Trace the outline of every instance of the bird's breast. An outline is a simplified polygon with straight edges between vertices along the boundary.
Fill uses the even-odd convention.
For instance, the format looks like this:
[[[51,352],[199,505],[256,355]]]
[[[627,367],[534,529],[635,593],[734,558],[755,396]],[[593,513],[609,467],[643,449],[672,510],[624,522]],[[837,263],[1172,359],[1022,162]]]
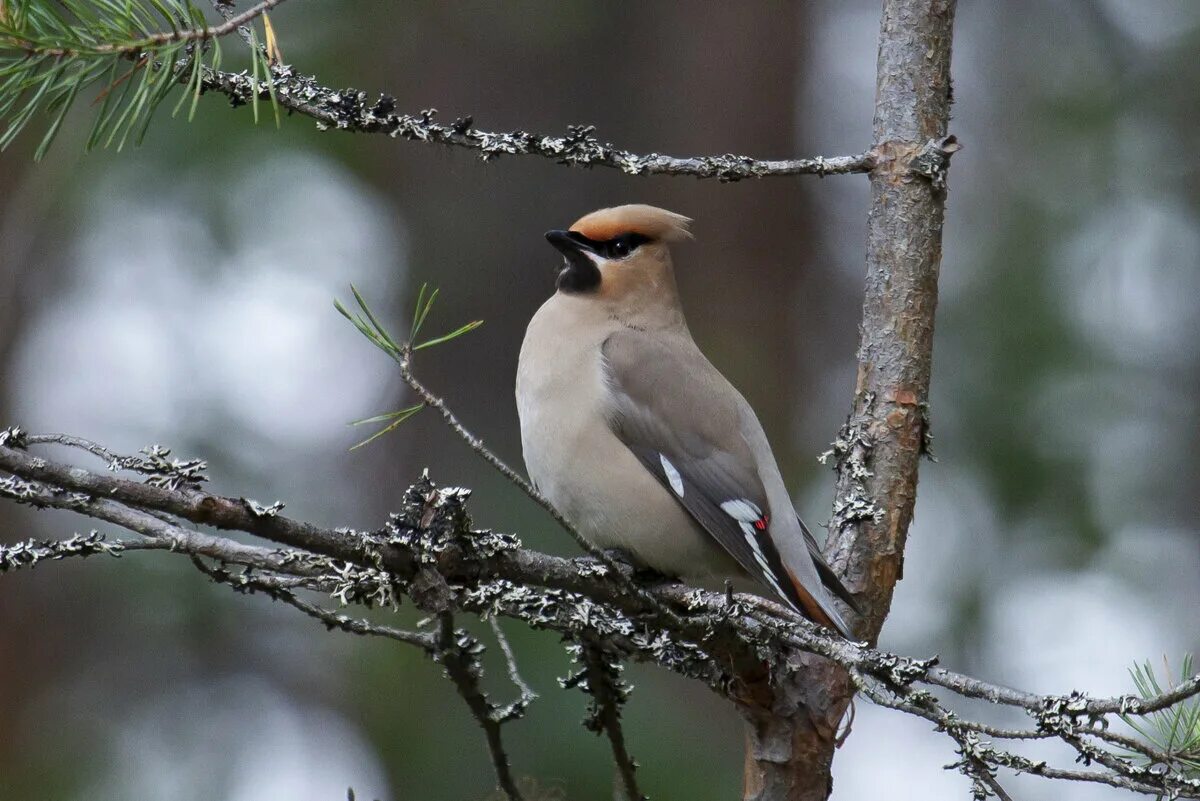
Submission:
[[[519,357],[516,384],[516,398],[522,438],[523,454],[531,477],[542,492],[559,506],[563,494],[559,485],[573,482],[570,467],[576,456],[599,446],[605,433],[612,437],[606,426],[601,345],[606,334],[599,325],[580,326],[576,315],[572,315],[569,300],[556,295],[541,308],[531,321]]]
[[[610,403],[601,346],[616,325],[593,319],[591,325],[579,325],[579,315],[566,315],[557,295],[531,321],[519,358],[516,389],[523,453],[527,469],[536,487],[590,541],[602,548],[620,547],[645,564],[673,576],[735,575],[738,568],[614,433],[609,423]]]

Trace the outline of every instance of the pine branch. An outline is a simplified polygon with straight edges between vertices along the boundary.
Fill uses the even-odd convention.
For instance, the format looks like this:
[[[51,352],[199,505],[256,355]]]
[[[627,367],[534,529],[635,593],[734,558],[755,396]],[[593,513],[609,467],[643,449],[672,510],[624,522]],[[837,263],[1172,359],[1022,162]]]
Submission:
[[[56,137],[67,114],[81,94],[96,88],[98,106],[85,149],[100,145],[121,148],[129,141],[142,142],[155,111],[174,93],[180,95],[172,112],[177,115],[186,103],[190,120],[194,114],[207,75],[222,68],[221,38],[261,17],[267,25],[266,12],[284,0],[265,0],[213,27],[206,23],[203,11],[191,0],[129,0],[119,3],[108,0],[12,0],[0,14],[0,119],[7,124],[0,135],[0,151],[10,145],[41,111],[51,120],[34,156],[40,160]],[[271,49],[252,46],[249,50],[251,101],[256,111],[259,98],[274,100],[274,91],[266,77],[270,74]]]
[[[96,41],[76,25],[67,25],[67,19],[54,13],[50,8],[38,8],[36,2],[16,1],[10,13],[11,20],[43,20],[52,23],[49,33],[36,27],[4,29],[5,46],[20,48],[29,56],[47,56],[56,58],[86,55],[109,55],[142,54],[159,50],[168,45],[215,39],[233,32],[278,5],[285,0],[264,0],[246,11],[228,18],[221,25],[187,28],[176,28],[146,35],[126,41]],[[125,12],[124,21],[137,22],[136,7],[75,0],[58,0],[81,23],[101,28],[101,18],[88,16],[93,6],[103,5],[106,12]],[[174,26],[178,20],[203,18],[196,6],[185,2],[174,7],[154,7]],[[114,21],[108,18],[106,27],[112,30]],[[49,11],[44,17],[38,12]],[[55,22],[61,27],[52,27]]]

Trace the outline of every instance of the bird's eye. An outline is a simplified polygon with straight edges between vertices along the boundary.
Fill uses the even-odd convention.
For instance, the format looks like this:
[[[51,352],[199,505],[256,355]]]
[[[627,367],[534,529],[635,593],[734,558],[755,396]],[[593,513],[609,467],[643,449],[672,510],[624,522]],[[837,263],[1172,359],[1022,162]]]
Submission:
[[[606,242],[605,250],[608,258],[613,259],[623,259],[638,248],[650,241],[650,237],[643,234],[630,233],[621,235]]]

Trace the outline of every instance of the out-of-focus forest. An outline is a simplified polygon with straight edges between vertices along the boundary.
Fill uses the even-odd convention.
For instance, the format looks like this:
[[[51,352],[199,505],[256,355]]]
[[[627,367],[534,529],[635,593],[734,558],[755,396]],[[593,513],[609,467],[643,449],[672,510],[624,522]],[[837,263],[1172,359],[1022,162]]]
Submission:
[[[696,241],[678,252],[678,279],[696,339],[758,409],[806,520],[829,518],[833,475],[816,462],[850,408],[868,189],[863,176],[775,179],[734,184],[578,170],[524,157],[480,164],[472,154],[381,137],[317,131],[311,120],[285,117],[279,129],[216,96],[202,99],[193,123],[161,113],[142,148],[82,154],[87,109],[77,109],[45,161],[34,165],[35,130],[0,157],[0,424],[85,435],[125,453],[155,442],[209,460],[216,492],[286,502],[290,515],[324,524],[375,528],[425,466],[439,482],[472,487],[475,524],[518,533],[532,547],[572,555],[573,544],[542,512],[484,465],[427,412],[362,450],[349,421],[409,404],[392,368],[332,308],[353,281],[400,328],[422,282],[442,288],[429,325],[446,329],[479,317],[484,327],[419,359],[420,373],[499,454],[521,462],[512,381],[525,322],[551,291],[558,258],[540,235],[602,205],[648,201],[695,217]],[[954,132],[965,145],[951,171],[931,409],[937,463],[925,463],[904,574],[880,645],[1033,691],[1127,692],[1135,661],[1172,662],[1200,645],[1200,148],[1200,5],[1184,0],[960,1],[954,51]],[[181,558],[141,556],[49,565],[0,577],[0,800],[330,801],[354,787],[359,798],[484,801],[494,783],[481,732],[438,668],[412,649],[328,631],[289,609],[213,586]],[[639,152],[779,157],[859,153],[870,145],[879,2],[373,2],[287,4],[271,15],[285,59],[327,84],[394,93],[401,109],[472,115],[484,129],[562,132],[570,123],[595,123],[600,137]],[[742,732],[736,713],[705,690],[646,667],[631,667],[625,734],[653,798],[730,799],[740,788]],[[505,729],[516,771],[548,798],[605,798],[612,778],[607,743],[579,727],[587,698],[556,686],[570,665],[556,638],[506,623],[526,677],[542,695],[524,720]],[[965,798],[950,744],[923,722],[858,702],[853,734],[834,762],[835,798]],[[68,535],[91,521],[0,504],[0,542]],[[1117,790],[1015,779],[1008,788],[1024,799],[1116,799]],[[501,695],[510,692],[495,654],[488,679]]]

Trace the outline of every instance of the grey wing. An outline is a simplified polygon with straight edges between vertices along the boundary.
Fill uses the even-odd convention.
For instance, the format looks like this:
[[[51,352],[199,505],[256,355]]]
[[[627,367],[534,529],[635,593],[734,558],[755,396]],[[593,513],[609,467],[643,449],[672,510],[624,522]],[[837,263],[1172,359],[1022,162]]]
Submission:
[[[772,588],[780,597],[799,611],[803,605],[768,534],[769,510],[765,492],[752,455],[741,433],[739,397],[690,341],[681,338],[667,345],[659,338],[628,329],[611,335],[602,346],[613,405],[610,424],[618,437],[706,531],[750,574]]]

